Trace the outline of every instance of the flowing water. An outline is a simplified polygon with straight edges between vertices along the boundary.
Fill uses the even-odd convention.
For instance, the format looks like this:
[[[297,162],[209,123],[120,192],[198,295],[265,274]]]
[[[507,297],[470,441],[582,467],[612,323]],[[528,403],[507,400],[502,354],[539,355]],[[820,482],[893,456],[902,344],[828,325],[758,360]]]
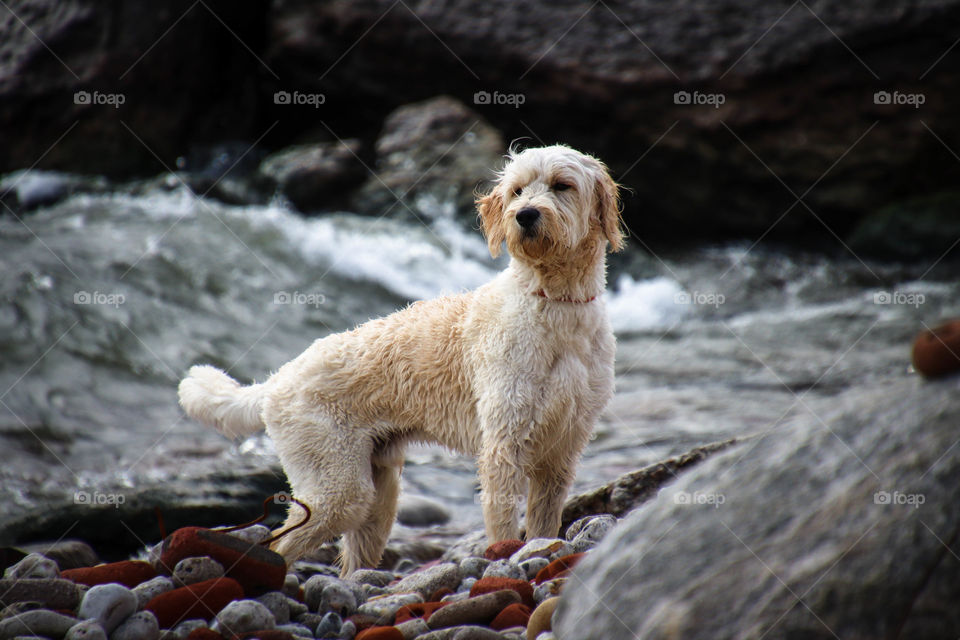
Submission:
[[[0,523],[75,500],[76,493],[156,486],[225,469],[251,469],[276,464],[265,436],[234,444],[183,417],[176,402],[176,385],[190,364],[212,362],[244,381],[261,379],[320,337],[394,310],[409,301],[472,288],[488,280],[505,262],[491,260],[480,232],[437,203],[422,202],[423,224],[342,214],[306,219],[277,203],[267,206],[232,206],[197,198],[184,188],[154,188],[75,196],[22,217],[0,216]],[[734,244],[651,256],[635,248],[612,259],[607,303],[618,338],[617,395],[601,421],[582,463],[575,490],[597,486],[627,471],[708,442],[749,433],[776,433],[801,412],[816,412],[846,390],[909,374],[909,343],[919,328],[960,314],[955,266],[945,261],[906,265],[867,264],[840,248],[832,257]],[[448,529],[459,532],[480,523],[473,461],[429,446],[409,450],[404,489],[442,501],[454,514]]]

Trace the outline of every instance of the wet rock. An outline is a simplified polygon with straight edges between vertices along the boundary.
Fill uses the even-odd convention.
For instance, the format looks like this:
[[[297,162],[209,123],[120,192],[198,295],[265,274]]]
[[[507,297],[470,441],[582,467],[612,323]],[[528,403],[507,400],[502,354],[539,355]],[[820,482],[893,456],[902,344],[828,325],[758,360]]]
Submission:
[[[417,592],[426,599],[439,588],[444,587],[455,589],[459,583],[461,578],[458,564],[453,563],[442,563],[422,570],[408,576],[389,588],[392,593],[404,593]]]
[[[270,610],[261,603],[254,600],[239,600],[230,603],[218,613],[211,628],[227,636],[252,631],[272,629],[276,626],[276,622]]]
[[[175,586],[172,580],[165,576],[156,576],[156,577],[141,583],[133,588],[133,592],[138,600],[138,610],[143,609],[150,600],[159,595],[173,590]]]
[[[353,198],[354,207],[359,211],[379,215],[389,211],[392,216],[434,216],[428,203],[455,202],[458,214],[475,216],[474,193],[494,178],[492,169],[501,165],[506,146],[498,131],[489,125],[483,117],[454,98],[442,96],[400,107],[386,117],[381,134],[376,143],[377,175],[368,179]]]
[[[960,412],[960,396],[952,379],[935,382],[899,378],[870,389],[848,390],[836,398],[834,407],[814,415],[805,414],[751,442],[717,456],[684,475],[674,485],[624,520],[576,569],[564,593],[555,629],[558,637],[608,637],[626,626],[649,638],[669,634],[690,639],[738,636],[749,633],[794,637],[834,634],[840,637],[945,637],[960,626],[960,609],[943,604],[960,601],[960,566],[941,543],[960,528],[960,483],[960,449],[956,445],[956,417]],[[618,588],[605,592],[602,607],[595,596],[615,582]],[[797,606],[797,594],[803,594],[803,606]],[[725,499],[694,500],[696,496]]]
[[[404,494],[400,497],[397,514],[397,521],[404,525],[412,527],[425,527],[435,525],[444,524],[450,520],[450,513],[448,509],[434,500],[421,496]]]
[[[96,619],[108,634],[109,634],[137,610],[137,598],[130,589],[120,585],[111,583],[91,587],[83,597],[78,610],[78,616],[83,619]]]
[[[335,207],[337,202],[342,202],[346,192],[363,182],[369,173],[360,159],[361,144],[357,139],[300,145],[284,149],[265,158],[258,170],[258,178],[262,187],[270,190],[277,189],[284,195],[301,211],[329,210]]]
[[[66,579],[0,579],[0,606],[7,606],[13,603],[22,602],[38,602],[51,609],[64,610],[74,610],[79,603],[84,592],[84,588]]]
[[[112,563],[83,568],[71,569],[62,572],[62,577],[77,583],[92,586],[110,583],[117,583],[132,589],[142,583],[150,580],[156,576],[156,570],[150,563],[142,561],[121,561]]]
[[[110,640],[158,640],[160,632],[156,617],[150,611],[141,611],[130,616],[117,627],[110,635]]]
[[[173,572],[173,577],[174,583],[178,586],[184,586],[218,578],[224,576],[224,567],[217,561],[209,557],[191,557],[180,560],[176,565]]]
[[[520,595],[515,591],[507,589],[476,596],[463,601],[448,604],[431,615],[427,622],[431,629],[435,629],[472,624],[487,624],[509,605],[520,602]]]
[[[56,563],[52,560],[38,553],[30,553],[17,563],[4,570],[4,578],[10,578],[14,579],[29,578],[39,579],[60,577],[60,571]]]
[[[108,637],[102,626],[95,620],[86,620],[73,625],[68,631],[63,640],[107,640]]]
[[[552,630],[552,617],[560,602],[560,598],[550,598],[541,603],[535,608],[530,616],[527,626],[527,640],[535,640],[541,632]]]
[[[4,640],[18,636],[30,636],[39,635],[54,638],[62,638],[72,626],[80,621],[76,618],[60,614],[50,610],[40,609],[41,610],[28,611],[0,621],[0,637]]]
[[[533,588],[530,583],[525,580],[521,580],[493,577],[495,578],[483,578],[477,581],[471,589],[470,596],[472,597],[505,589],[510,589],[516,591],[522,599],[523,603],[529,606],[533,606]]]
[[[161,628],[166,629],[172,627],[181,621],[196,618],[205,618],[222,609],[230,602],[244,597],[243,589],[238,582],[230,578],[220,578],[179,588],[156,596],[145,605],[145,609],[154,613]]]

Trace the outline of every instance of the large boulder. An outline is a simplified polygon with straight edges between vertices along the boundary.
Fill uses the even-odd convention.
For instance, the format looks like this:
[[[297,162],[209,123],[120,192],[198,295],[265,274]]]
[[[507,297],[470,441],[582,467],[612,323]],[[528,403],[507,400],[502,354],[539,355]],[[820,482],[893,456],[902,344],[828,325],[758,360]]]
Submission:
[[[337,96],[336,102],[355,105],[354,116],[375,118],[376,112],[445,92],[473,105],[510,139],[525,137],[528,145],[563,141],[599,155],[610,163],[619,179],[633,190],[626,199],[628,224],[640,235],[686,239],[738,235],[796,240],[798,234],[815,234],[836,248],[859,218],[893,201],[955,184],[955,145],[960,138],[960,94],[952,89],[960,79],[960,57],[953,48],[960,19],[960,0],[918,0],[914,2],[799,3],[788,0],[744,2],[740,0],[680,0],[676,2],[595,3],[495,0],[479,3],[461,0],[412,4],[370,0],[318,4],[307,0],[278,0],[274,5],[266,60],[283,78]]]
[[[578,566],[565,591],[554,629],[562,638],[681,638],[693,639],[778,637],[811,638],[956,638],[960,625],[960,565],[955,554],[960,527],[960,449],[957,445],[958,378],[931,384],[913,378],[887,383],[869,391],[850,391],[837,398],[836,409],[821,416],[809,415],[708,459],[632,514]]]

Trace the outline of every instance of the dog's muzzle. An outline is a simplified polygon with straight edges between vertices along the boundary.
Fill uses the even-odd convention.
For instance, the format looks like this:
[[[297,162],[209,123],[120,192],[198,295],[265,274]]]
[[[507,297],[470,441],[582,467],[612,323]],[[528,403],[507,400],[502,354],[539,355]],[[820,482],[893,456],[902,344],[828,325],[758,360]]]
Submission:
[[[526,207],[517,212],[516,217],[517,224],[520,226],[525,236],[533,235],[533,229],[540,217],[540,213],[539,210],[533,207]]]

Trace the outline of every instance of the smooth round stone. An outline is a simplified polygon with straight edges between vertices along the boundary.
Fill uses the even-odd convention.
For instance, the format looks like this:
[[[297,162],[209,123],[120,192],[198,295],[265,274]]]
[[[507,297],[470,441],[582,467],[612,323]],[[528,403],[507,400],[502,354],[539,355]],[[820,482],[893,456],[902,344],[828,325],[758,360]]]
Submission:
[[[512,590],[502,590],[469,598],[463,601],[449,604],[433,613],[427,622],[431,629],[437,629],[472,624],[488,624],[499,613],[509,605],[520,602],[521,598],[517,592]]]
[[[110,635],[110,640],[158,640],[160,633],[159,626],[156,617],[149,611],[141,611],[130,616],[117,627]]]
[[[328,606],[332,603],[350,610],[344,615],[351,615],[358,605],[365,600],[361,585],[344,581],[334,577],[322,575],[314,575],[304,585],[304,601],[311,611],[322,613],[331,610]],[[323,594],[332,586],[327,596]],[[343,614],[341,610],[337,609],[337,612]]]
[[[409,575],[396,584],[390,587],[390,591],[394,593],[400,593],[419,592],[426,600],[439,589],[444,588],[455,589],[459,584],[461,580],[460,570],[458,564],[452,563],[442,563],[414,573]]]
[[[385,587],[391,583],[397,577],[392,571],[386,571],[370,569],[358,569],[348,577],[348,581],[361,584],[371,585],[377,587]]]
[[[303,603],[291,598],[287,598],[286,602],[289,610],[289,616],[291,620],[295,619],[298,616],[304,614],[309,613],[309,608]]]
[[[457,590],[458,593],[469,592],[478,579],[474,577],[463,578]]]
[[[398,610],[404,606],[424,602],[424,598],[419,593],[406,593],[386,596],[375,598],[366,602],[357,609],[358,613],[375,617],[378,625],[387,625],[392,624]]]
[[[536,640],[543,631],[552,631],[552,616],[560,600],[559,596],[546,600],[538,605],[531,615],[527,627],[527,640]]]
[[[546,558],[532,558],[525,560],[519,564],[519,568],[524,572],[527,580],[531,580],[536,576],[539,571],[548,565],[550,561]]]
[[[174,589],[174,585],[172,580],[165,576],[157,576],[133,588],[133,592],[138,601],[138,610],[143,609],[147,602],[156,596]]]
[[[276,622],[270,610],[259,601],[246,599],[234,601],[229,604],[217,614],[212,629],[225,635],[230,634],[238,634],[246,632],[272,629],[276,626]]]
[[[297,637],[314,638],[313,634],[307,626],[294,623],[287,623],[289,624],[277,625],[275,630],[288,632]]]
[[[56,562],[38,553],[30,553],[15,564],[5,569],[3,576],[7,578],[21,579],[28,578],[60,578],[60,571]]]
[[[344,623],[340,615],[335,612],[330,612],[324,615],[313,631],[316,638],[335,637],[339,634]]]
[[[107,640],[107,634],[97,621],[93,620],[86,620],[76,624],[70,628],[64,638],[64,640]]]
[[[174,582],[180,586],[185,586],[225,576],[224,567],[218,562],[212,558],[204,556],[202,557],[190,557],[180,560],[175,566],[173,573]]]
[[[423,618],[413,618],[404,622],[394,625],[403,635],[404,639],[413,639],[430,632],[430,628],[427,623]]]
[[[440,524],[444,524],[450,520],[451,514],[442,504],[422,496],[405,495],[400,497],[397,513],[397,521],[401,524],[412,527],[425,527]]]
[[[246,528],[232,531],[226,534],[242,540],[251,544],[258,544],[270,537],[272,532],[269,528],[263,525],[257,524]]]
[[[131,589],[115,583],[93,586],[86,592],[79,607],[78,614],[81,619],[96,619],[108,634],[118,627],[126,618],[136,612],[138,604],[138,599]]]
[[[275,620],[278,625],[287,624],[291,619],[289,602],[287,597],[282,592],[269,592],[254,599],[269,609]]]
[[[572,552],[572,546],[565,540],[558,538],[536,538],[529,541],[509,558],[512,563],[517,564],[527,559],[535,557],[543,557],[551,559],[568,555]]]
[[[613,516],[608,514],[593,516],[588,516],[574,522],[568,529],[567,538],[571,543],[574,553],[586,552],[596,546],[619,521]]]
[[[336,611],[342,616],[348,616],[353,614],[357,609],[357,598],[352,590],[341,584],[335,583],[330,583],[323,589],[318,606],[318,612]]]
[[[0,638],[12,638],[17,636],[40,635],[47,637],[60,638],[64,636],[70,628],[79,622],[76,618],[60,614],[49,610],[39,609],[21,613],[12,617],[0,621]]]
[[[485,558],[471,556],[463,559],[460,563],[461,576],[468,577],[478,578],[482,577],[484,572],[491,562]]]
[[[176,625],[171,631],[179,638],[186,638],[189,634],[195,630],[208,628],[208,624],[206,620],[200,619],[187,619]]]
[[[960,370],[960,320],[955,320],[930,330],[926,330],[917,335],[914,341],[912,349],[912,363],[916,371],[928,378],[934,378],[944,376]]]
[[[550,598],[555,597],[560,595],[562,589],[568,578],[566,577],[559,577],[536,586],[534,590],[533,598],[535,603],[539,604]]]
[[[285,578],[283,587],[282,588],[283,593],[289,597],[296,598],[300,595],[300,581],[296,574],[288,573]]]
[[[507,578],[523,580],[527,580],[526,573],[521,569],[519,565],[509,560],[498,560],[489,564],[483,574],[482,578]]]
[[[353,640],[357,634],[356,626],[353,621],[347,620],[343,624],[338,635],[336,637],[343,640]]]

